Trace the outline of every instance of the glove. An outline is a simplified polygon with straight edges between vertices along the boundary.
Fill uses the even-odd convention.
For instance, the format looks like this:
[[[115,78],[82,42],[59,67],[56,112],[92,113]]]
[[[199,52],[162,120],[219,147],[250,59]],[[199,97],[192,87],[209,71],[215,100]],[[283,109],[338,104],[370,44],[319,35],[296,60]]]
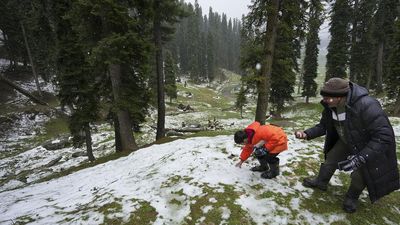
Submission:
[[[347,160],[342,161],[338,163],[338,168],[339,170],[350,171],[355,170],[362,166],[362,165],[366,163],[366,161],[364,157],[360,155],[350,155],[352,156],[348,156]]]
[[[253,149],[253,153],[256,158],[264,157],[264,156],[268,155],[268,152],[266,148],[264,147],[254,147]]]

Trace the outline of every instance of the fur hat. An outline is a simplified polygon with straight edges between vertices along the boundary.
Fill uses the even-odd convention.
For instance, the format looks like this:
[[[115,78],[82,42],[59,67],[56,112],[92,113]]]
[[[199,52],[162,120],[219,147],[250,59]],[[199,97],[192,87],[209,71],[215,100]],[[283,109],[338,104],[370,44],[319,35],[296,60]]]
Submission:
[[[335,77],[333,78],[331,78],[326,82],[325,83],[320,92],[320,93],[322,96],[333,97],[341,97],[346,96],[350,88],[349,83],[350,82],[346,80],[341,78]]]

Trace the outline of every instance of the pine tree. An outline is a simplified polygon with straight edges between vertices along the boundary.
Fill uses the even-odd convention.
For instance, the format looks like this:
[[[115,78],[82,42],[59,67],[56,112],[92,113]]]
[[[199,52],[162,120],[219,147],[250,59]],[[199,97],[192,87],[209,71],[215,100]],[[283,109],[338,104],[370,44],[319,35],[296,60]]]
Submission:
[[[373,16],[376,9],[376,0],[367,0],[361,1],[355,0],[353,6],[353,20],[351,34],[351,44],[349,68],[350,76],[350,80],[364,86],[368,86],[368,80],[370,80],[374,70],[373,55],[374,48],[371,46],[374,46],[374,42],[372,37],[373,25]]]
[[[8,59],[10,62],[9,70],[16,70],[19,62],[23,62],[26,67],[28,59],[26,49],[23,38],[20,23],[23,17],[22,13],[25,12],[21,9],[25,9],[26,4],[22,4],[18,1],[8,0],[0,0],[0,28],[2,32],[3,39],[1,49],[2,47],[2,54],[4,59]]]
[[[179,66],[180,71],[184,74],[188,74],[192,80],[196,82],[211,81],[215,78],[218,68],[225,68],[237,72],[241,72],[239,67],[240,47],[240,37],[241,23],[237,20],[228,19],[225,14],[221,15],[213,12],[210,6],[207,16],[202,16],[202,9],[196,0],[194,5],[183,3],[183,7],[188,13],[188,17],[182,19],[176,26],[177,31],[172,44],[168,45],[168,48],[172,53],[177,52],[177,56],[174,57]],[[176,45],[176,50],[172,49],[172,45]]]
[[[165,61],[164,71],[165,75],[165,90],[166,94],[170,97],[170,102],[172,102],[172,99],[176,99],[177,97],[176,75],[176,66],[173,58],[171,53],[168,51],[166,52]]]
[[[318,55],[319,51],[318,47],[320,40],[318,35],[320,27],[323,22],[323,6],[320,0],[314,0],[310,2],[309,15],[308,27],[308,31],[306,39],[305,54],[303,65],[304,70],[303,75],[303,89],[302,96],[306,96],[306,103],[310,102],[309,101],[309,97],[316,96],[317,84],[314,79],[317,77],[318,63]]]
[[[101,84],[101,95],[104,99],[108,99],[113,107],[111,111],[115,118],[116,147],[121,146],[116,150],[131,151],[138,148],[132,132],[133,127],[143,121],[148,105],[146,101],[147,89],[145,80],[145,76],[149,63],[150,38],[149,25],[150,5],[134,2],[102,1],[75,1],[70,14],[70,18],[73,24],[73,30],[76,30],[79,35],[79,42],[83,47],[85,54],[85,58],[94,69],[94,73],[97,74],[96,78]],[[136,14],[131,14],[127,12],[136,12]],[[80,19],[85,17],[85,21]]]
[[[163,44],[162,39],[169,38],[174,31],[173,25],[178,21],[179,17],[183,16],[183,11],[177,0],[154,0],[153,5],[153,11],[154,15],[153,20],[153,34],[156,51],[155,56],[157,79],[157,108],[158,112],[157,121],[157,131],[156,138],[157,140],[165,136],[165,98],[164,75],[162,66],[163,62]]]
[[[51,26],[51,20],[50,16],[51,14],[50,10],[53,3],[45,1],[38,0],[30,1],[30,5],[29,10],[26,14],[27,17],[24,22],[25,27],[27,31],[28,36],[30,40],[30,45],[32,50],[32,54],[34,61],[35,66],[37,70],[38,75],[43,78],[43,80],[48,82],[52,77],[55,70],[54,54],[55,52],[55,34]]]
[[[268,13],[267,20],[267,26],[265,35],[264,50],[266,54],[262,64],[262,76],[257,86],[258,95],[256,111],[255,120],[261,123],[261,124],[265,124],[266,115],[266,111],[268,107],[268,102],[270,95],[270,91],[272,79],[272,69],[274,53],[277,34],[277,28],[279,23],[278,18],[279,11],[279,7],[281,3],[280,0],[273,0],[271,3],[270,8],[267,8]],[[262,2],[260,6],[265,7],[266,2]]]
[[[277,37],[275,46],[274,57],[272,68],[272,74],[270,100],[272,104],[271,108],[279,117],[283,111],[285,103],[293,100],[292,96],[296,79],[296,74],[299,70],[298,61],[300,57],[300,40],[302,40],[304,35],[303,27],[304,21],[304,2],[298,1],[283,1],[281,4],[281,10],[277,31]]]
[[[331,11],[331,16],[330,29],[331,39],[327,48],[328,50],[326,68],[326,72],[325,81],[332,77],[338,77],[345,78],[349,59],[350,31],[351,12],[348,0],[338,0],[333,3]]]
[[[215,76],[215,51],[214,40],[213,36],[211,32],[208,32],[207,41],[206,54],[207,64],[207,79],[210,81],[214,80]]]
[[[277,25],[278,27],[279,0],[273,0],[267,12],[267,2],[259,0],[261,1],[254,1],[249,14],[245,18],[242,38],[243,42],[242,50],[243,54],[241,61],[242,68],[252,75],[252,79],[249,79],[249,84],[253,84],[256,88],[257,94],[257,103],[255,120],[263,124],[265,123],[266,111],[268,107],[268,103],[270,91],[270,86],[272,70],[272,63],[274,53]],[[264,31],[265,27],[265,24],[268,24],[267,31]],[[263,65],[257,67],[255,65]],[[267,21],[264,19],[268,18]]]
[[[90,161],[95,161],[92,151],[92,146],[90,128],[90,123],[95,122],[98,118],[98,102],[99,102],[96,85],[93,81],[94,75],[88,62],[85,58],[83,47],[79,43],[79,38],[76,32],[72,29],[71,22],[67,17],[63,17],[66,19],[62,19],[56,24],[57,44],[58,51],[57,54],[57,63],[58,73],[57,78],[59,86],[59,98],[63,107],[68,106],[72,112],[69,122],[69,128],[73,137],[73,143],[75,147],[79,147],[86,143],[87,152]],[[60,16],[66,16],[72,6],[68,4],[56,4],[53,9],[53,13]]]
[[[240,113],[242,119],[243,117],[243,108],[247,102],[246,95],[246,90],[243,86],[242,84],[238,93],[237,92],[236,101],[236,108],[240,110]]]
[[[256,113],[256,121],[265,122],[265,116],[269,101],[273,104],[271,108],[280,113],[285,102],[291,101],[296,77],[295,74],[299,67],[297,61],[300,55],[301,41],[303,37],[303,29],[304,20],[303,16],[305,3],[302,1],[271,1],[267,8],[266,1],[255,1],[251,7],[251,11],[244,19],[241,39],[243,44],[241,49],[242,55],[241,62],[241,66],[250,76],[246,77],[248,87],[256,86],[258,97]],[[278,17],[272,21],[271,10],[279,6],[279,11],[274,11]],[[260,64],[262,65],[260,70],[255,66]],[[274,38],[276,32],[276,38],[275,42],[271,42]],[[267,23],[267,31],[264,30]]]
[[[387,68],[389,68],[388,61],[389,57],[391,54],[392,49],[395,30],[395,21],[399,16],[399,0],[380,0],[378,3],[378,8],[375,14],[375,27],[374,38],[376,42],[375,57],[376,61],[375,66],[376,75],[369,80],[375,80],[376,88],[378,93],[382,91],[383,87],[383,81],[385,77],[385,74],[388,74]]]
[[[45,81],[49,80],[50,73],[54,70],[54,59],[53,55],[54,43],[54,32],[50,27],[47,9],[47,2],[37,0],[25,1],[16,0],[14,1],[2,0],[0,3],[0,29],[2,32],[2,44],[0,52],[2,58],[11,60],[10,67],[11,70],[20,69],[28,70],[28,66],[34,77],[39,94],[42,93],[38,78],[42,77]],[[23,62],[24,68],[19,67],[18,62]]]
[[[388,88],[388,97],[392,99],[395,99],[394,109],[393,111],[394,115],[400,115],[400,19],[397,19],[395,29],[395,34],[393,40],[394,45],[391,47],[393,48],[389,59],[389,66],[390,64],[389,71],[387,80]]]

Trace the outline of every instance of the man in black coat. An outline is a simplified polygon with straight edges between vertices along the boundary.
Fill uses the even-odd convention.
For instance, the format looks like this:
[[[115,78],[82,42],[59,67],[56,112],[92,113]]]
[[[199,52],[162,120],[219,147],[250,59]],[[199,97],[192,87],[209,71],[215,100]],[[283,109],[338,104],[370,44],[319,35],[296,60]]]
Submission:
[[[369,193],[369,197],[372,203],[384,196],[400,188],[399,174],[396,151],[395,135],[392,127],[387,117],[378,101],[368,95],[368,91],[364,88],[356,84],[340,78],[331,78],[324,85],[320,93],[323,98],[321,103],[324,107],[319,124],[311,128],[304,131],[295,131],[295,137],[308,140],[325,135],[325,143],[324,148],[325,158],[325,162],[321,164],[318,176],[304,179],[303,184],[306,187],[317,188],[325,191],[330,180],[336,169],[347,171],[352,171],[351,176],[351,183],[345,197],[343,205],[343,209],[347,212],[351,213],[356,211],[357,203],[359,196],[366,186]]]

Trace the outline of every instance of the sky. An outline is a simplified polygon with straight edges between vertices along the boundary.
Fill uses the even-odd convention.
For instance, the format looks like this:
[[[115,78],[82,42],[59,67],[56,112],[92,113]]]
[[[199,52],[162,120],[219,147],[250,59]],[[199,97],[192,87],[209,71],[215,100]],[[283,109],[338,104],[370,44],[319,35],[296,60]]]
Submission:
[[[217,12],[222,15],[222,12],[226,14],[228,18],[236,18],[241,19],[241,18],[243,14],[247,14],[249,11],[247,6],[251,3],[251,0],[228,0],[230,1],[224,0],[198,0],[198,2],[203,11],[203,14],[208,14],[209,8],[211,6],[214,12]],[[186,2],[194,4],[195,0],[185,0]]]

